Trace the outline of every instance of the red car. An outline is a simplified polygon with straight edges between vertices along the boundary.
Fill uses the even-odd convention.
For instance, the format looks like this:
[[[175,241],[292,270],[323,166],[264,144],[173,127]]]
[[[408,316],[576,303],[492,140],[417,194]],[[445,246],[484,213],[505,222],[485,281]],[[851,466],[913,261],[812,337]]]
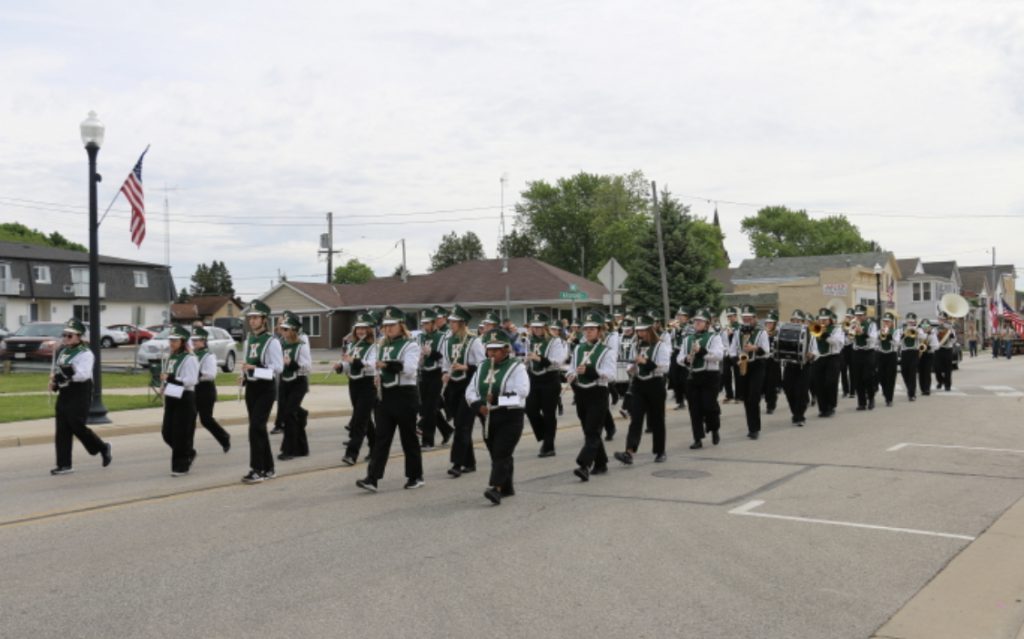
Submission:
[[[145,328],[130,324],[118,324],[108,326],[109,329],[118,330],[126,333],[129,337],[128,344],[134,345],[143,343],[153,338],[154,333]]]

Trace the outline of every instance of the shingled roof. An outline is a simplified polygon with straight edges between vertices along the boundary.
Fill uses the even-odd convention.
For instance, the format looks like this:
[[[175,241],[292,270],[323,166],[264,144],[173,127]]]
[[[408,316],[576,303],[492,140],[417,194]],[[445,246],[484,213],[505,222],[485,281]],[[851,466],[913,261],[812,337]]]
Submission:
[[[966,297],[974,297],[979,296],[982,290],[986,289],[988,294],[992,295],[996,287],[993,272],[998,276],[1004,274],[1013,274],[1015,270],[1012,264],[996,265],[959,267],[962,286],[962,294]]]
[[[746,258],[732,274],[732,282],[757,281],[781,281],[818,276],[822,270],[832,268],[841,268],[859,266],[872,269],[876,263],[885,264],[894,257],[891,252],[870,252],[866,253],[774,258]]]

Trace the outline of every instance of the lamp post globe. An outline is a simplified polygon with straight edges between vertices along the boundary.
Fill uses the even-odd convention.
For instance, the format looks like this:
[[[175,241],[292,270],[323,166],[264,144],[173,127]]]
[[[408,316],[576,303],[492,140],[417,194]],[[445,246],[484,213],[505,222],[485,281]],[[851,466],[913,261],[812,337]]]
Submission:
[[[94,111],[90,111],[87,118],[80,125],[81,140],[87,152],[89,161],[88,173],[89,187],[89,317],[90,349],[94,356],[93,383],[93,394],[87,423],[108,423],[107,410],[102,402],[101,349],[100,345],[101,326],[100,319],[98,257],[98,220],[97,185],[101,178],[96,171],[96,159],[104,138],[105,127]]]

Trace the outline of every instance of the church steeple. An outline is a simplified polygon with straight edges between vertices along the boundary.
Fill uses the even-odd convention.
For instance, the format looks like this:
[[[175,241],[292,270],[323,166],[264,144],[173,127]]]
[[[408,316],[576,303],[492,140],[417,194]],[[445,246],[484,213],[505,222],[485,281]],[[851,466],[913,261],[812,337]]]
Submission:
[[[714,227],[719,231],[720,242],[720,246],[727,265],[731,263],[729,256],[724,244],[724,233],[722,233],[716,204],[714,209],[713,222]]]

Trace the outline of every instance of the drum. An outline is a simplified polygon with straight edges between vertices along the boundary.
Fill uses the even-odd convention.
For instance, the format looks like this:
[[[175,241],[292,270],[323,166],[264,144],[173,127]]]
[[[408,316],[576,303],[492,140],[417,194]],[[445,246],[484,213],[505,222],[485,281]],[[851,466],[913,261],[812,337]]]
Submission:
[[[776,356],[779,361],[790,361],[804,364],[807,341],[807,328],[804,324],[786,323],[779,327],[776,340],[777,347]]]

